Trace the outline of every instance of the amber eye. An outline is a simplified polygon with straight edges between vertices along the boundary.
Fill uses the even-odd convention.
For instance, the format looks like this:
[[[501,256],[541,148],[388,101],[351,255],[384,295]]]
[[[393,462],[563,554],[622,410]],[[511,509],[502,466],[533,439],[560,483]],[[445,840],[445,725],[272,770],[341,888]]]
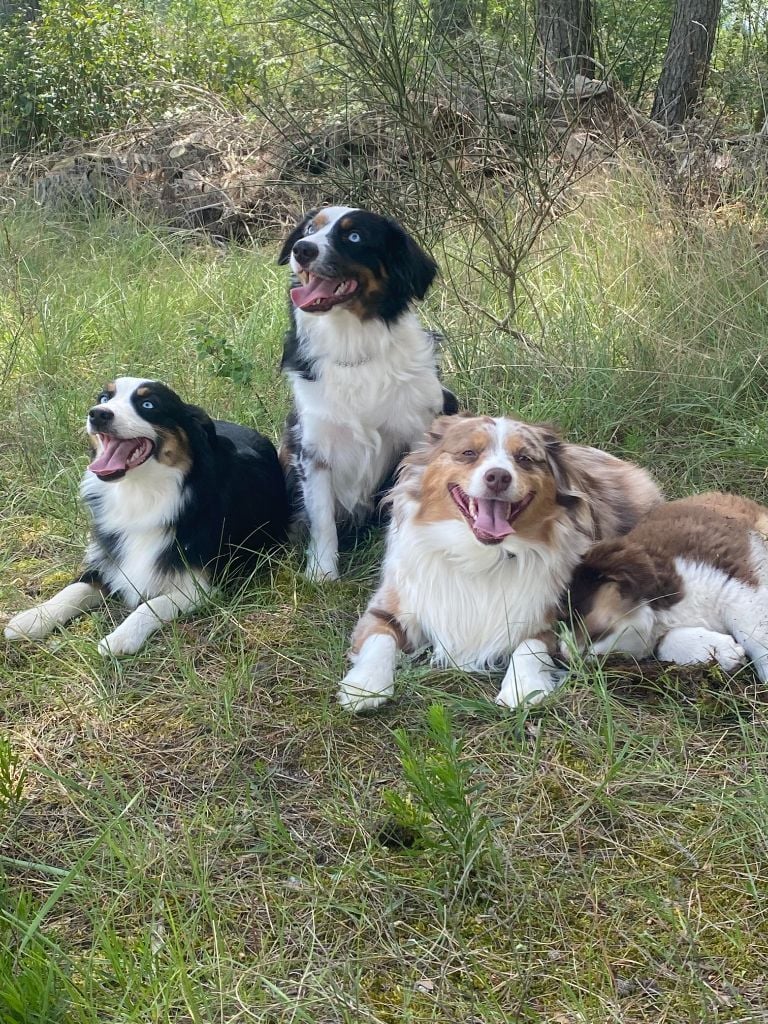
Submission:
[[[516,460],[519,465],[524,468],[527,468],[533,465],[534,460],[529,456],[519,452],[516,456]]]

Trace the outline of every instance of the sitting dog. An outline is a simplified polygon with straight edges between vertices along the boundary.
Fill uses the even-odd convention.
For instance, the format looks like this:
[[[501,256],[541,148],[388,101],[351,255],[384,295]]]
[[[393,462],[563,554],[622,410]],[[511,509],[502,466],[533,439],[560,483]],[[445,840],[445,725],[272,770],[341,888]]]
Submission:
[[[761,681],[768,681],[768,508],[738,496],[712,492],[658,505],[624,537],[595,544],[576,571],[570,586],[570,606],[576,647],[592,654],[622,653],[641,658],[656,655],[658,659],[687,665],[715,660],[730,672],[749,656]]]
[[[507,419],[443,417],[433,424],[426,447],[406,457],[391,495],[392,513],[380,585],[352,634],[352,667],[342,682],[338,700],[353,712],[373,708],[392,696],[396,651],[428,644],[433,648],[433,664],[475,670],[508,665],[496,702],[511,708],[552,690],[554,638],[550,631],[556,620],[561,595],[581,557],[596,539],[623,533],[662,498],[647,472],[597,449],[564,443],[550,428]]]
[[[293,391],[293,410],[287,421],[281,452],[294,505],[310,528],[306,575],[315,580],[338,579],[338,523],[359,523],[370,515],[378,495],[386,487],[400,458],[419,440],[436,414],[457,412],[457,399],[441,386],[436,366],[436,336],[423,329],[411,308],[414,299],[423,299],[436,274],[436,264],[396,222],[374,213],[346,207],[332,207],[309,213],[286,240],[277,262],[290,264],[295,281],[290,293],[292,325],[286,336],[282,364]]]
[[[81,493],[91,514],[91,532],[81,577],[51,599],[12,618],[4,630],[6,638],[42,638],[71,619],[97,607],[105,596],[116,595],[132,610],[125,620],[97,645],[101,654],[125,655],[137,652],[153,632],[179,615],[195,608],[228,566],[247,571],[258,555],[285,541],[288,519],[288,500],[282,471],[272,442],[254,430],[224,421],[213,421],[202,409],[185,403],[164,383],[124,376],[105,388],[88,414],[86,428],[96,453],[82,480]]]

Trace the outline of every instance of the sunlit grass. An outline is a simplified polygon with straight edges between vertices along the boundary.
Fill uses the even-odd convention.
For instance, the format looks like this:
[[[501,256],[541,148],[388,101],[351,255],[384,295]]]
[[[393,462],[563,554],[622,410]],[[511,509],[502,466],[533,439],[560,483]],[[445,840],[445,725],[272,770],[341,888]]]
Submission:
[[[404,664],[397,702],[378,715],[350,721],[333,703],[350,628],[374,581],[380,542],[374,539],[346,556],[344,581],[321,589],[302,580],[300,554],[291,553],[236,595],[218,595],[201,614],[157,635],[139,656],[113,664],[98,658],[94,642],[109,629],[104,612],[38,645],[6,645],[0,653],[0,712],[8,742],[0,747],[0,1020],[14,1024],[145,1024],[149,1022],[508,1022],[747,1021],[764,1013],[768,750],[764,696],[750,680],[666,673],[643,685],[608,670],[582,670],[538,712],[507,714],[490,703],[495,680]],[[766,501],[765,265],[743,216],[689,215],[687,223],[641,178],[590,183],[580,206],[546,235],[547,259],[530,270],[518,337],[492,328],[443,283],[426,303],[425,319],[445,332],[445,378],[469,408],[558,421],[569,436],[636,458],[658,475],[671,495],[722,485]],[[255,424],[277,440],[288,397],[277,370],[285,314],[284,275],[271,253],[218,247],[127,221],[56,222],[22,210],[7,219],[0,240],[0,482],[0,606],[8,613],[54,591],[77,566],[85,531],[76,488],[86,457],[82,417],[101,382],[121,373],[159,376],[213,413]],[[386,844],[394,825],[411,830],[412,845]],[[449,710],[448,733],[427,711],[436,702]],[[460,788],[472,796],[471,813],[461,814]],[[478,293],[472,299],[492,307],[499,298]],[[435,765],[446,773],[435,790]]]

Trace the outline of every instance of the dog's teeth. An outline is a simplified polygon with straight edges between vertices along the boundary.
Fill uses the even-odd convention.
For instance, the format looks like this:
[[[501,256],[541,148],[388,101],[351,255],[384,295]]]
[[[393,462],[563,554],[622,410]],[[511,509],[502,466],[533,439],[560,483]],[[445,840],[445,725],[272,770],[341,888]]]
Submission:
[[[469,503],[469,508],[470,514],[473,518],[477,518],[477,502],[474,498],[470,498]]]

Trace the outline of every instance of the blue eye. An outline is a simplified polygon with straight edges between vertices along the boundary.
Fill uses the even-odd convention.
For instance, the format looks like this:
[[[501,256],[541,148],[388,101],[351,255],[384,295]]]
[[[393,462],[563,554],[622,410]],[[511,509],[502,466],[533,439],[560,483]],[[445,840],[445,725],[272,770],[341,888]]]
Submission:
[[[316,229],[315,225],[311,222],[305,229],[304,237],[314,233]]]
[[[98,398],[98,404],[105,404],[109,401],[111,396],[106,393],[102,393]]]
[[[150,401],[146,400],[142,402],[142,408],[147,410],[151,410],[155,408],[155,404]]]
[[[350,242],[357,243],[361,241],[361,237],[359,233],[355,232],[351,232],[348,236],[348,239]]]

